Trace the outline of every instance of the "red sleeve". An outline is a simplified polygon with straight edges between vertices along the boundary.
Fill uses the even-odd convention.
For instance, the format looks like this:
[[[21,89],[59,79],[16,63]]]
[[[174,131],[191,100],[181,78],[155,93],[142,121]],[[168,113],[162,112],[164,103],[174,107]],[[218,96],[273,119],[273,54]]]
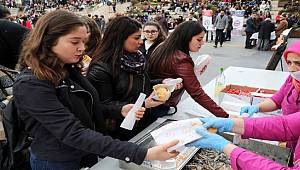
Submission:
[[[229,115],[219,106],[205,93],[200,84],[194,72],[194,65],[192,60],[190,57],[186,57],[178,62],[176,66],[176,70],[175,71],[178,77],[181,77],[183,80],[183,86],[184,88],[196,102],[215,115],[215,116],[220,117],[226,117]]]

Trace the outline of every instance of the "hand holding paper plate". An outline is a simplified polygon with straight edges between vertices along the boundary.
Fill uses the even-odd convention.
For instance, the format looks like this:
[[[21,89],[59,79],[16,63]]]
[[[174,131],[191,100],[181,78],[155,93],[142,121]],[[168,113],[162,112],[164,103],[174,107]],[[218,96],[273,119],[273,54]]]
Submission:
[[[174,150],[180,150],[181,147],[184,147],[185,144],[189,143],[198,139],[202,136],[196,133],[195,129],[199,127],[202,127],[202,123],[199,118],[195,118],[193,119],[189,119],[177,121],[168,124],[152,132],[151,133],[156,143],[159,145],[163,144],[168,143],[174,140],[179,140],[178,144],[168,149],[169,153],[170,152]]]

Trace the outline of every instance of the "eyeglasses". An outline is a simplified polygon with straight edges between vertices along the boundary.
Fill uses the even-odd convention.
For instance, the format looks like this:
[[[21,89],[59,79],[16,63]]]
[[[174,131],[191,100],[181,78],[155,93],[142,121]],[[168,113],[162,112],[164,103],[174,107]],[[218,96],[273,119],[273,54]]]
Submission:
[[[148,30],[145,30],[144,33],[149,34],[154,34],[158,32],[157,30],[150,30],[152,31]]]

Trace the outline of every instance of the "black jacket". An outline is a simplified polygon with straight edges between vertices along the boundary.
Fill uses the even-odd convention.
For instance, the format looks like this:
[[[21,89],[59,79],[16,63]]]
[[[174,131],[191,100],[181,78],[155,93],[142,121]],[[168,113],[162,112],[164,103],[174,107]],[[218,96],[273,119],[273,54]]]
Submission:
[[[258,38],[263,39],[270,39],[271,33],[271,32],[275,31],[275,24],[273,23],[269,20],[264,20],[266,21],[261,22],[259,30]]]
[[[91,63],[89,67],[89,71],[87,75],[88,80],[90,81],[97,90],[99,94],[101,102],[107,105],[111,111],[110,113],[116,122],[116,129],[112,129],[110,135],[116,138],[123,140],[129,140],[135,135],[147,126],[154,121],[151,117],[151,109],[147,109],[142,119],[138,122],[137,127],[135,127],[133,131],[130,131],[120,128],[119,127],[121,123],[124,118],[120,113],[123,106],[130,103],[134,104],[138,98],[140,93],[146,93],[147,97],[151,94],[152,90],[151,86],[151,82],[149,78],[146,73],[141,75],[133,74],[120,70],[118,75],[114,77],[113,74],[112,68],[109,64],[105,63],[100,60]]]
[[[256,28],[254,20],[252,17],[249,17],[246,22],[246,27],[245,32],[249,32],[252,33],[256,32]]]
[[[140,52],[142,52],[146,57],[147,61],[150,57],[155,48],[163,41],[160,40],[156,41],[150,46],[148,50],[145,49],[145,39],[142,41],[144,42],[139,48]]]
[[[100,129],[103,124],[102,112],[106,111],[104,106],[99,103],[97,92],[89,82],[77,71],[71,68],[69,77],[56,86],[51,82],[47,80],[39,80],[34,76],[26,77],[14,84],[13,91],[17,110],[21,118],[25,123],[26,128],[34,140],[31,146],[32,152],[41,159],[57,161],[77,160],[86,155],[91,153],[103,156],[108,156],[123,160],[129,160],[140,165],[146,156],[147,150],[131,143],[114,140],[108,136],[104,136],[100,133],[95,131],[95,128]],[[26,69],[20,74],[32,74],[30,70]]]
[[[27,32],[30,32],[27,28],[20,25],[4,19],[0,19],[0,65],[2,65],[11,69],[14,69],[18,60],[21,44]]]

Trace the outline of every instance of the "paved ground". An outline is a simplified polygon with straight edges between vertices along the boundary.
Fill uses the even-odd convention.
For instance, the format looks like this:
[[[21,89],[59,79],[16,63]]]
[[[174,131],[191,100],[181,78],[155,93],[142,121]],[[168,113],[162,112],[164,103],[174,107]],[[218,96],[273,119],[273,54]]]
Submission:
[[[197,54],[191,54],[194,56],[201,54],[207,54],[211,55],[213,59],[208,68],[206,72],[201,76],[198,77],[202,85],[206,84],[217,75],[220,67],[224,67],[225,69],[230,66],[236,66],[253,68],[264,69],[272,56],[273,52],[269,51],[259,51],[255,49],[244,49],[245,36],[235,35],[230,42],[226,41],[226,43],[221,47],[215,48],[213,47],[214,43],[206,43],[200,50]],[[287,71],[287,67],[284,61],[283,66],[284,71]],[[289,39],[289,46],[295,39]],[[276,70],[281,71],[280,64],[279,64]]]
[[[115,12],[114,14],[111,6],[103,5],[102,4],[92,9],[87,9],[81,12],[78,12],[79,14],[84,15],[90,14],[95,15],[97,15],[96,14],[100,16],[100,15],[104,15],[104,17],[107,21],[109,17],[114,17],[117,12],[118,13],[122,13],[126,12],[127,7],[131,5],[131,3],[122,3],[124,4],[117,3],[116,8],[116,13]]]

